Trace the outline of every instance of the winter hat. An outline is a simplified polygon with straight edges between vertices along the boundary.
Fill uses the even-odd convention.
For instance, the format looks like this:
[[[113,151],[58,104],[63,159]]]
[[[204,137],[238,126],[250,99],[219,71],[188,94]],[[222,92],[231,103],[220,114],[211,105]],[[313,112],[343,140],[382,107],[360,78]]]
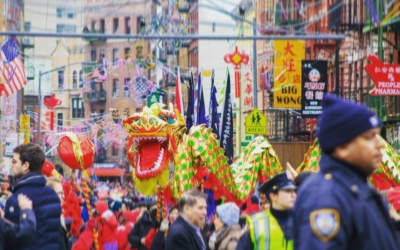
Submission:
[[[344,100],[332,94],[325,94],[322,104],[323,111],[319,118],[318,122],[317,137],[318,137],[321,149],[326,153],[330,153],[338,146],[343,145],[352,140],[369,129],[376,128],[381,126],[381,122],[374,112],[370,110],[367,106],[350,101]]]
[[[254,194],[250,196],[251,202],[253,204],[257,204],[258,206],[259,202],[259,198],[255,195]]]
[[[216,213],[217,215],[224,224],[226,226],[230,226],[238,223],[239,222],[240,210],[238,206],[234,203],[233,202],[230,202],[223,204],[216,207]]]

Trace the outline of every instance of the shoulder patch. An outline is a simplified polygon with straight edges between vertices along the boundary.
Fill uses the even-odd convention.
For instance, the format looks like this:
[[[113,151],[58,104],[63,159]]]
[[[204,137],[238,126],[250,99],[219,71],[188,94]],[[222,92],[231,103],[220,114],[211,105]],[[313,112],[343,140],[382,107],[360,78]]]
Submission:
[[[310,214],[310,224],[314,235],[318,238],[323,242],[327,242],[334,238],[337,234],[340,228],[340,214],[337,209],[327,208],[316,210]]]

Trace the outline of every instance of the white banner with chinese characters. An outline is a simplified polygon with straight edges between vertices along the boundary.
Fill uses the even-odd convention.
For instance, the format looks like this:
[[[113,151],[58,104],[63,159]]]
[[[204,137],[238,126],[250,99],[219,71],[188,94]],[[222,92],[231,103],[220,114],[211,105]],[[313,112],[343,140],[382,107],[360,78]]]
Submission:
[[[253,137],[250,135],[246,135],[245,130],[245,119],[248,114],[254,109],[254,97],[253,74],[252,65],[251,63],[241,68],[241,80],[240,84],[241,88],[241,97],[240,128],[240,152],[242,152],[245,147],[249,144]]]
[[[6,97],[3,95],[1,98],[1,112],[2,110],[1,119],[1,144],[3,147],[7,140],[7,135],[8,135],[13,132],[17,133],[17,93],[16,93]]]

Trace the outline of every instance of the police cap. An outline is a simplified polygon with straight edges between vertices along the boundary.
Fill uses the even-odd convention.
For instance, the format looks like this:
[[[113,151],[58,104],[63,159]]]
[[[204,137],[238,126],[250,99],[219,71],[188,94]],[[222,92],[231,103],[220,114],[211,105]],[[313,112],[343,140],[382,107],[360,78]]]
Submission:
[[[261,186],[258,190],[263,193],[267,195],[272,192],[274,191],[285,190],[291,190],[296,189],[296,187],[290,175],[286,172],[279,174],[268,180],[264,183]]]

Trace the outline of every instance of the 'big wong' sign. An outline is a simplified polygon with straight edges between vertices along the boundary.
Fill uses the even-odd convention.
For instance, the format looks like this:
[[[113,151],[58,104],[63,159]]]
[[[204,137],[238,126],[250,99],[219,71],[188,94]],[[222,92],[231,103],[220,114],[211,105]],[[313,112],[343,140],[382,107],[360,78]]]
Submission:
[[[396,65],[390,64],[383,64],[377,56],[372,54],[367,57],[371,62],[371,64],[366,65],[365,69],[375,84],[375,88],[370,91],[370,95],[377,96],[391,96],[400,95],[400,64]]]

